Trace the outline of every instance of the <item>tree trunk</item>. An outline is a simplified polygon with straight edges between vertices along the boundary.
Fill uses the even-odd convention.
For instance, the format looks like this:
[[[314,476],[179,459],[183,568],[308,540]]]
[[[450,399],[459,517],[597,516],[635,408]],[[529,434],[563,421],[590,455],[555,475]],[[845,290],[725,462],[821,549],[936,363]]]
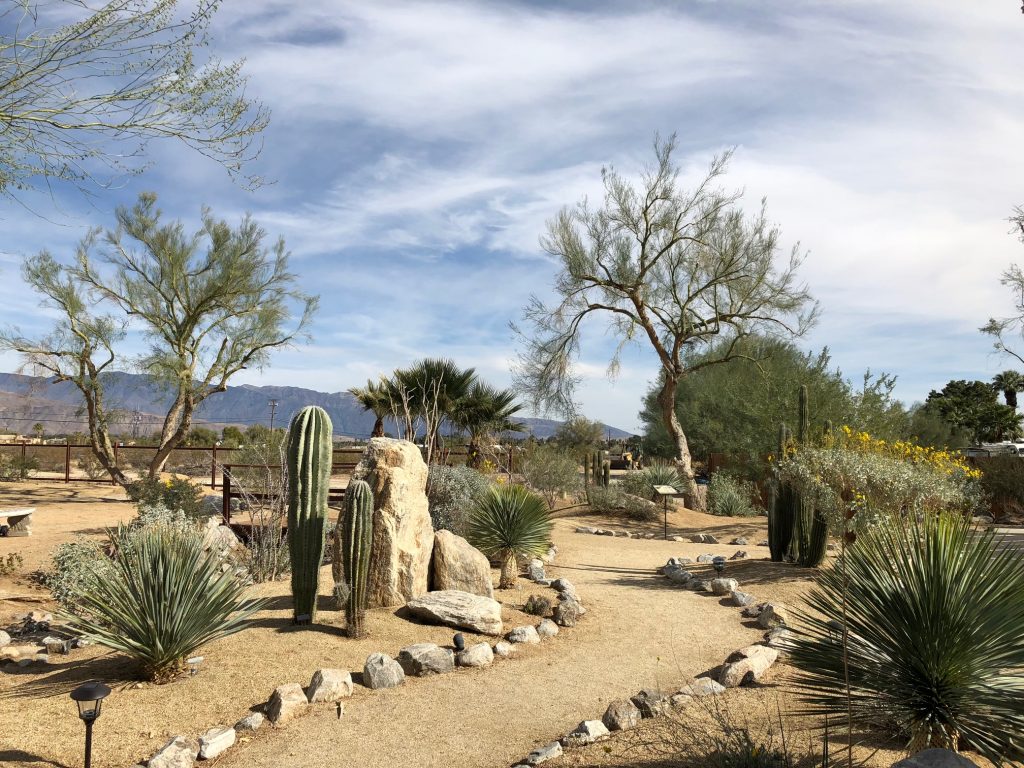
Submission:
[[[180,392],[165,418],[161,433],[160,443],[156,452],[150,463],[148,471],[151,478],[157,478],[162,471],[170,455],[184,440],[191,426],[194,406],[190,393]]]
[[[1004,391],[1005,403],[1016,410],[1018,402],[1017,397],[1017,391],[1013,389],[1008,389]]]
[[[515,587],[518,575],[518,568],[517,559],[515,553],[510,553],[506,555],[501,567],[499,583],[499,589],[511,589]]]
[[[688,442],[677,416],[675,408],[675,397],[679,377],[666,374],[658,398],[664,425],[676,449],[675,463],[681,476],[692,484],[694,476]]]
[[[375,421],[373,429],[371,434],[371,438],[378,437],[382,437],[385,435],[384,426],[384,416],[377,415]]]
[[[104,410],[102,389],[99,380],[99,373],[90,365],[87,373],[75,382],[83,395],[86,405],[91,450],[104,469],[115,483],[126,488],[130,481],[116,463],[116,458],[106,421]]]

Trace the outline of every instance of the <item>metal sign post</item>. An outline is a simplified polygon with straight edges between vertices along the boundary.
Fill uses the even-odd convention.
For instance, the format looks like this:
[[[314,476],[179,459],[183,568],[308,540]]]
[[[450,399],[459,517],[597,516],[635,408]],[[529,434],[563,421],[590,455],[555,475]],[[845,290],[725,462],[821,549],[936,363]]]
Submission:
[[[669,498],[681,495],[677,489],[668,485],[655,485],[654,489],[656,493],[663,497],[664,505],[664,539],[668,541],[667,528],[667,518],[668,500]]]

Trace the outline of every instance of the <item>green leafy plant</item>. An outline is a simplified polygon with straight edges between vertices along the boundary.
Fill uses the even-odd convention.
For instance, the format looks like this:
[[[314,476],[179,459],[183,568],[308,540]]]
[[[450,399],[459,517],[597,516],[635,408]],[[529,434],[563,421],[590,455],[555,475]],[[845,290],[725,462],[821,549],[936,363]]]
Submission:
[[[892,725],[907,737],[910,752],[932,747],[956,749],[967,744],[996,764],[1024,759],[1018,735],[1024,731],[1024,643],[1024,556],[1005,545],[991,532],[976,529],[962,515],[944,514],[892,519],[863,533],[837,563],[823,571],[807,599],[809,610],[801,618],[805,626],[796,637],[790,657],[799,670],[797,681],[810,712],[847,716],[853,725]],[[846,613],[841,633],[833,623]]]
[[[658,520],[661,513],[661,507],[653,502],[625,492],[615,485],[607,487],[599,486],[592,486],[587,490],[588,503],[593,511],[612,516],[622,516],[633,520],[644,521],[653,521]]]
[[[27,456],[0,454],[0,481],[8,482],[29,479],[40,467],[38,459],[33,456]]]
[[[468,466],[448,466],[430,465],[426,492],[431,519],[435,530],[449,530],[458,535],[464,535],[468,511],[490,490],[491,482],[482,473]]]
[[[544,499],[519,485],[493,487],[470,513],[467,526],[467,540],[488,557],[500,558],[502,564],[499,588],[506,589],[514,587],[516,582],[518,556],[541,556],[550,548],[552,524],[547,505]]]
[[[166,480],[151,477],[147,477],[130,483],[126,488],[129,499],[139,505],[162,506],[172,511],[181,511],[187,518],[194,519],[202,515],[201,499],[204,492],[199,486],[186,479],[174,477]]]
[[[627,493],[646,499],[653,500],[657,498],[654,487],[658,485],[672,486],[678,492],[684,492],[688,485],[679,475],[677,469],[671,465],[662,463],[656,463],[644,469],[630,472],[618,482],[621,489]]]
[[[80,613],[84,610],[79,603],[78,596],[91,593],[97,581],[106,578],[109,568],[113,565],[111,559],[98,541],[79,536],[74,540],[60,544],[53,551],[51,568],[46,573],[43,580],[62,610],[69,613]]]
[[[529,487],[543,496],[552,510],[560,496],[578,491],[581,485],[579,461],[573,453],[555,444],[535,444],[527,450],[520,463],[518,469],[525,482]]]
[[[186,659],[205,644],[244,629],[252,615],[263,605],[260,601],[242,599],[246,587],[231,570],[223,572],[217,553],[205,550],[201,532],[159,522],[132,530],[123,527],[111,534],[111,547],[116,557],[97,560],[94,571],[69,587],[69,600],[81,610],[63,614],[69,628],[106,647],[127,654],[141,664],[143,676],[160,684],[184,672]]]
[[[742,480],[724,472],[716,472],[711,476],[708,487],[707,497],[709,514],[733,517],[744,517],[757,515],[760,511],[753,501],[757,493],[756,486],[751,482]]]

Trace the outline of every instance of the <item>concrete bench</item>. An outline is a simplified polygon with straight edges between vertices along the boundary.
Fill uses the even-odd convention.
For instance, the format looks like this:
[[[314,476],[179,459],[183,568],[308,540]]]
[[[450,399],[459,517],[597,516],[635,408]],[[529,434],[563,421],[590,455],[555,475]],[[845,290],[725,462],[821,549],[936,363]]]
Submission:
[[[2,535],[10,537],[31,536],[32,518],[35,508],[18,508],[16,509],[0,509],[0,521],[5,521],[7,529]]]

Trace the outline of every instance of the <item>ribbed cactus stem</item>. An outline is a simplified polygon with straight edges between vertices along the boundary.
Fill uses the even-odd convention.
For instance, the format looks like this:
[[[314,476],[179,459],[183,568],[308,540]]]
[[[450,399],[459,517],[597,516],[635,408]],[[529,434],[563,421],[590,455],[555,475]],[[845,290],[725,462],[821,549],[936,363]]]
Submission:
[[[809,395],[807,385],[801,385],[799,391],[799,413],[798,436],[798,442],[802,445],[806,444],[809,439],[810,418],[809,411]]]
[[[315,623],[320,568],[324,554],[327,505],[332,456],[332,423],[326,412],[319,407],[309,406],[299,411],[293,418],[289,427],[286,452],[288,483],[288,539],[291,564],[291,581],[295,623]]]
[[[768,527],[770,556],[772,561],[781,562],[788,552],[794,537],[798,500],[793,489],[788,483],[777,481],[773,485],[769,509]],[[784,461],[791,436],[786,424],[780,424],[778,436],[778,461]]]
[[[584,481],[584,487],[586,488],[590,486],[591,480],[591,472],[590,459],[589,454],[585,454],[583,461]]]
[[[605,488],[610,487],[610,473],[611,469],[610,462],[611,461],[605,460],[602,465],[602,483]]]
[[[363,621],[368,603],[368,584],[370,559],[373,537],[373,497],[371,487],[365,481],[353,480],[347,488],[344,509],[339,522],[344,574],[349,590],[345,606],[347,634],[352,638],[358,638],[364,635]]]

